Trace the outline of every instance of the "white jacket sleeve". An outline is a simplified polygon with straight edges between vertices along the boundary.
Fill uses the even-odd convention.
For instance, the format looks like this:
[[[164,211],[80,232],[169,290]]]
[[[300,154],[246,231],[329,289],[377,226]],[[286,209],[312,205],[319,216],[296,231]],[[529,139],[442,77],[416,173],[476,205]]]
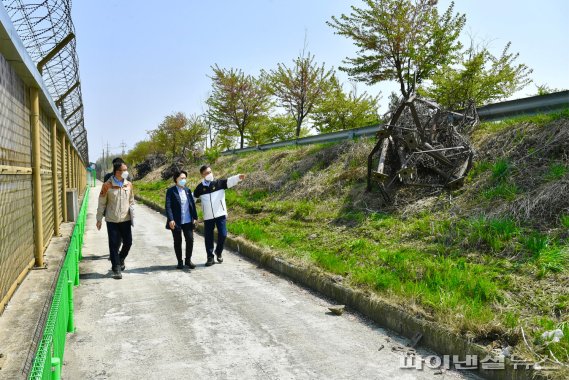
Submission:
[[[238,184],[241,180],[239,177],[239,175],[235,175],[230,177],[229,177],[227,181],[227,188],[231,188]]]

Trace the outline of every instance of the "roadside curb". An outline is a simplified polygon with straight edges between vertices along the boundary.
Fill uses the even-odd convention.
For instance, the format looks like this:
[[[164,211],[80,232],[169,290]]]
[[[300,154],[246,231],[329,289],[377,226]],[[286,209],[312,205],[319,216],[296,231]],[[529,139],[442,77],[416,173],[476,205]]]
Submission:
[[[446,355],[458,355],[463,361],[466,355],[477,355],[478,363],[476,373],[483,378],[501,380],[508,379],[515,380],[548,379],[546,375],[535,370],[526,368],[520,361],[517,370],[509,358],[504,358],[505,368],[500,370],[482,369],[479,362],[489,355],[494,358],[494,354],[483,347],[445,329],[436,323],[420,319],[370,293],[348,287],[339,283],[330,275],[316,268],[294,264],[278,257],[268,249],[261,248],[242,238],[229,235],[226,240],[226,246],[272,270],[324,295],[361,313],[381,326],[393,331],[407,338],[411,338],[417,333],[423,334],[419,343],[436,352],[438,356]],[[137,200],[151,208],[164,214],[164,208],[148,200],[135,196]],[[196,231],[203,235],[203,225],[199,224]]]

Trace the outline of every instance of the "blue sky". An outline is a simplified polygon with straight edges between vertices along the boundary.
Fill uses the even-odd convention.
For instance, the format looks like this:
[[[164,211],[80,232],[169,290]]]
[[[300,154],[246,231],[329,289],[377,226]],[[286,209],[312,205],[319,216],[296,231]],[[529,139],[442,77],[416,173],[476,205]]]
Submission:
[[[214,1],[192,0],[167,0],[160,2],[140,0],[73,1],[72,14],[76,28],[86,125],[88,131],[91,161],[97,160],[108,140],[111,152],[120,153],[122,140],[128,148],[146,137],[146,132],[156,127],[166,115],[174,112],[201,113],[210,88],[210,65],[238,68],[255,75],[262,69],[272,69],[280,62],[288,63],[301,52],[306,37],[309,51],[328,67],[339,67],[346,56],[353,56],[355,49],[349,40],[335,34],[325,22],[335,15],[349,12],[351,5],[360,5],[361,1],[321,0],[221,0]],[[520,53],[519,62],[525,63],[534,70],[532,77],[537,84],[546,84],[553,88],[569,89],[569,0],[522,1],[506,0],[457,0],[454,9],[467,15],[467,24],[463,33],[464,43],[471,37],[486,42],[497,55],[508,41],[512,42],[512,51]],[[360,83],[357,88],[375,94],[382,91],[384,101],[396,86],[387,83],[368,87]],[[531,84],[513,98],[536,94],[535,86]],[[439,0],[439,9],[446,9],[450,0]],[[348,77],[339,71],[340,78],[347,84]]]

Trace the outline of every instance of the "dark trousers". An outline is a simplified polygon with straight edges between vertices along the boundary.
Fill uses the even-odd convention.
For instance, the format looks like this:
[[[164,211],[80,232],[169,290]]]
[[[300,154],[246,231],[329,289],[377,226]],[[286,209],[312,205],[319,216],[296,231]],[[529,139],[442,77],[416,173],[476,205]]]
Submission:
[[[132,235],[131,224],[130,220],[125,222],[119,223],[106,222],[108,235],[110,257],[113,268],[120,265],[120,264],[127,256],[132,245]],[[122,241],[122,249],[121,246],[121,239]]]
[[[182,224],[180,229],[176,229],[172,230],[172,233],[174,241],[174,248],[177,260],[182,262],[182,232],[185,238],[186,248],[186,261],[190,260],[192,256],[193,246],[194,241],[193,234],[193,223],[185,223],[187,224]]]
[[[215,254],[218,255],[222,253],[224,247],[224,243],[227,236],[226,220],[226,216],[220,217],[204,221],[204,233],[206,250],[208,258],[214,258],[214,229],[217,225],[218,235],[217,245],[215,249]]]

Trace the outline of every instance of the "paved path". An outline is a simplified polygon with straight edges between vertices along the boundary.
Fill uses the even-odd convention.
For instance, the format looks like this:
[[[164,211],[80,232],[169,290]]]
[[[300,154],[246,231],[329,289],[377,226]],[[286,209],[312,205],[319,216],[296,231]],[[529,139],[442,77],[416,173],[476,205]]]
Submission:
[[[263,269],[235,253],[225,252],[225,262],[208,268],[204,266],[206,256],[202,236],[195,237],[194,262],[199,266],[192,271],[176,270],[171,233],[164,228],[165,217],[142,205],[137,205],[137,219],[133,234],[134,243],[121,281],[110,278],[106,230],[96,231],[95,224],[96,199],[100,189],[94,188],[91,194],[87,223],[84,252],[85,257],[81,264],[81,285],[75,292],[75,315],[76,333],[68,335],[63,372],[64,379],[364,379],[463,379],[463,373],[447,372],[438,375],[431,368],[421,371],[400,369],[400,353],[392,350],[395,345],[405,345],[406,341],[351,312],[338,317],[326,312],[329,301]],[[426,351],[419,349],[419,354],[428,355]]]

